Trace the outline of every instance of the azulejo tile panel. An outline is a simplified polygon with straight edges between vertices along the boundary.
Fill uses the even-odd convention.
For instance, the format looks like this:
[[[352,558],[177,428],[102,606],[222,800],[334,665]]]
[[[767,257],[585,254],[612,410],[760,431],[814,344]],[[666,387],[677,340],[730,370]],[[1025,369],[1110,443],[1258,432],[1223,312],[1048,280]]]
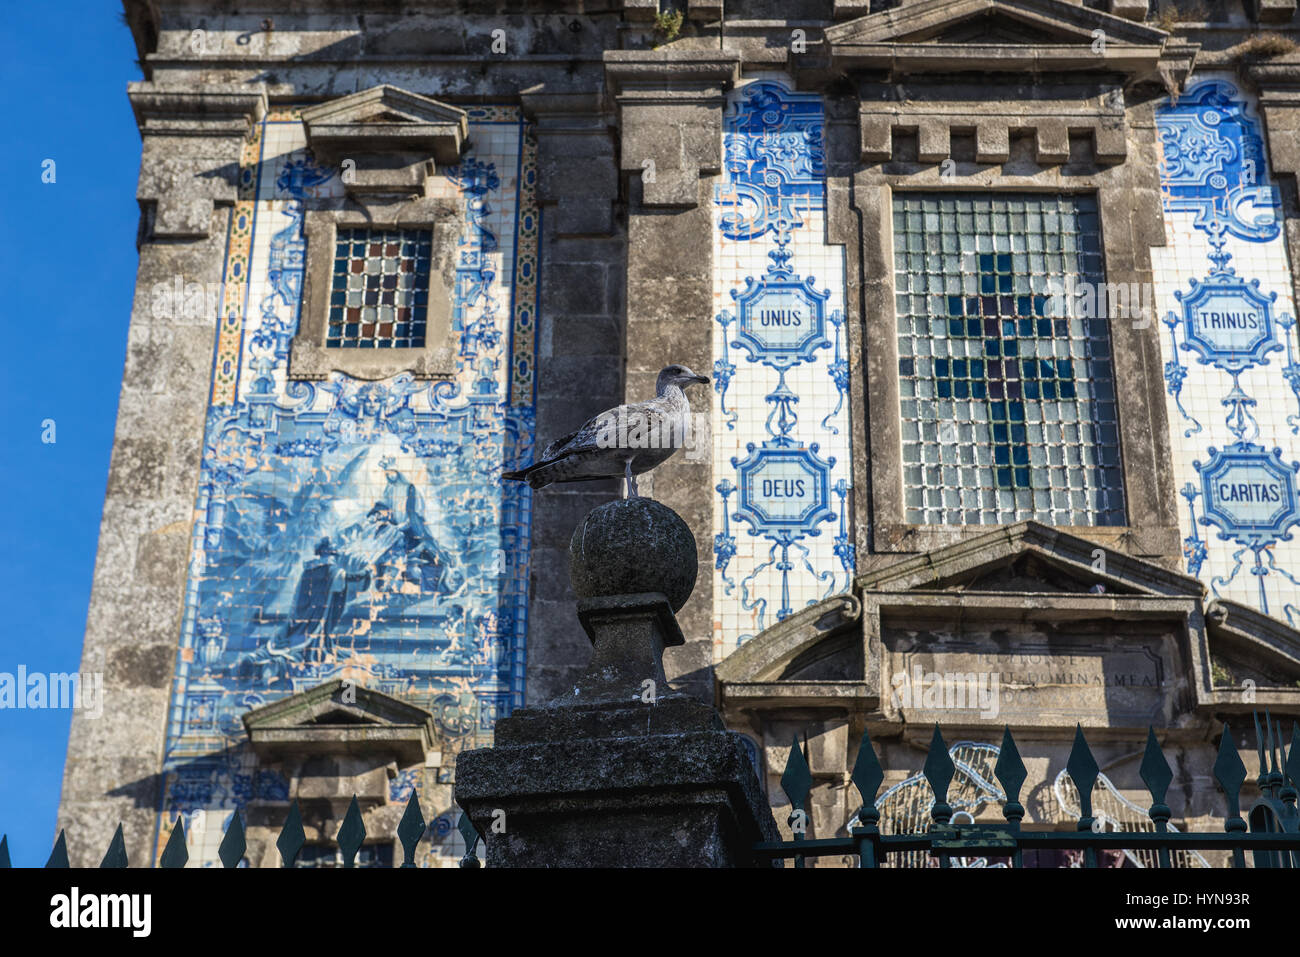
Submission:
[[[844,332],[844,251],[825,242],[826,206],[823,105],[819,96],[794,93],[783,76],[759,76],[730,92],[724,114],[724,174],[714,196],[714,399],[712,410],[714,505],[714,654],[718,661],[755,634],[802,608],[849,587],[854,566],[851,520],[847,341]]]
[[[450,753],[489,742],[494,722],[523,701],[530,513],[527,489],[499,482],[502,463],[528,459],[533,440],[537,242],[535,145],[514,108],[480,107],[470,110],[473,149],[457,167],[439,171],[434,188],[466,209],[454,290],[453,327],[460,337],[458,374],[446,381],[417,381],[407,374],[367,383],[337,373],[322,382],[288,382],[286,361],[297,326],[305,254],[303,200],[343,196],[336,174],[313,164],[295,111],[275,111],[260,125],[245,152],[239,203],[233,212],[195,519],[185,609],[169,714],[159,848],[178,813],[192,825],[191,858],[212,862],[231,812],[253,798],[284,798],[288,784],[273,772],[256,770],[240,722],[246,710],[341,676],[431,709]],[[404,799],[416,782],[407,774],[392,782],[396,801]],[[435,841],[455,833],[449,816],[434,823]]]
[[[1186,571],[1202,579],[1214,596],[1238,601],[1300,626],[1300,547],[1292,533],[1300,518],[1297,478],[1300,463],[1300,378],[1290,269],[1276,191],[1270,181],[1256,104],[1228,75],[1209,74],[1190,84],[1184,95],[1163,103],[1157,112],[1167,246],[1152,250],[1156,295],[1161,318],[1165,384]]]

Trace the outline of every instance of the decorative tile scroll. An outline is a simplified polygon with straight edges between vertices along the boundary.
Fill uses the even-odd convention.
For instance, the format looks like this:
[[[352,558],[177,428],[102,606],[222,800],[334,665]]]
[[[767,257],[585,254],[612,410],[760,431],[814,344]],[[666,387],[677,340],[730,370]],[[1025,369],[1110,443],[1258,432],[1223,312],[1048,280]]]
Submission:
[[[1157,109],[1157,126],[1163,151],[1162,176],[1167,245],[1152,250],[1157,299],[1163,319],[1164,374],[1186,570],[1204,580],[1213,596],[1237,600],[1300,627],[1300,553],[1292,531],[1300,521],[1297,475],[1300,465],[1300,387],[1291,274],[1275,188],[1271,184],[1255,102],[1227,76],[1209,75]]]

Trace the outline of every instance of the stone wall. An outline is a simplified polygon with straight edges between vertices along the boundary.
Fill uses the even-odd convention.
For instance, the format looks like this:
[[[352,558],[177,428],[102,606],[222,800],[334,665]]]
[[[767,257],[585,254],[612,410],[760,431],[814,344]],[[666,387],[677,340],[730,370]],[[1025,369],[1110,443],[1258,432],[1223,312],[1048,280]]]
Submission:
[[[449,747],[442,768],[403,769],[393,794],[419,785],[430,820],[449,815],[455,751],[489,742],[496,718],[564,694],[588,658],[585,642],[570,625],[564,550],[581,515],[619,493],[613,481],[530,492],[495,479],[600,410],[649,395],[659,368],[673,361],[715,376],[713,391],[692,398],[714,427],[708,456],[677,455],[642,485],[689,523],[708,568],[679,618],[686,643],[666,650],[665,673],[683,692],[712,701],[715,663],[747,637],[869,572],[989,530],[909,517],[901,420],[894,193],[966,190],[1090,193],[1097,198],[1108,281],[1156,285],[1158,321],[1192,275],[1171,266],[1197,231],[1168,206],[1170,177],[1161,138],[1185,86],[1213,68],[1261,139],[1253,186],[1277,177],[1280,230],[1258,277],[1280,317],[1296,294],[1281,237],[1298,241],[1293,160],[1296,56],[1236,49],[1259,25],[1295,37],[1294,6],[1283,1],[1163,32],[1138,4],[1008,3],[979,13],[939,0],[884,4],[816,0],[795,4],[688,2],[678,37],[654,28],[654,2],[536,5],[488,2],[350,6],[322,0],[251,13],[213,13],[206,3],[126,1],[146,77],[130,91],[142,135],[140,266],[82,670],[105,671],[108,707],[99,721],[74,717],[59,825],[71,829],[74,863],[104,844],[120,819],[133,854],[156,853],[175,813],[220,812],[283,796],[283,785],[247,758],[238,713],[326,677],[356,677],[429,706]],[[467,114],[465,152],[427,173],[422,198],[462,216],[451,294],[458,362],[451,378],[289,378],[305,254],[301,218],[344,208],[343,172],[310,156],[300,111],[385,84]],[[787,431],[808,462],[837,460],[813,508],[815,536],[748,535],[761,497],[719,492],[755,448],[786,434],[766,424],[778,368],[739,358],[731,293],[767,272],[774,233],[727,236],[725,201],[756,158],[727,146],[770,144],[825,203],[801,205],[793,272],[827,297],[820,344],[790,377],[800,425]],[[1230,572],[1226,557],[1196,565],[1196,539],[1226,554],[1179,496],[1197,454],[1163,370],[1176,358],[1164,323],[1111,323],[1125,519],[1074,530],[1096,543],[1213,580]],[[780,142],[781,117],[745,120],[742,102],[770,82],[775,113],[801,102],[817,113],[823,159]],[[344,625],[329,645],[295,619],[303,580],[340,574]],[[1293,399],[1279,360],[1265,390],[1248,383],[1273,431],[1258,436],[1290,471],[1285,411]],[[1269,613],[1300,605],[1285,554],[1256,549],[1245,564],[1264,563]],[[402,529],[402,567],[356,545],[383,521]],[[1202,422],[1221,421],[1222,382],[1202,390]],[[789,573],[756,572],[777,545]],[[1240,588],[1244,569],[1223,594],[1263,608]]]

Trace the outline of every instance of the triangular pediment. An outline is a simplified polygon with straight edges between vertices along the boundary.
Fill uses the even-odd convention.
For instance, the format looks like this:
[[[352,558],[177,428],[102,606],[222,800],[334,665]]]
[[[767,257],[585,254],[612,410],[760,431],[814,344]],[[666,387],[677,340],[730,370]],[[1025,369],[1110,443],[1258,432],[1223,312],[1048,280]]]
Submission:
[[[950,592],[973,591],[1015,593],[1094,594],[1187,597],[1203,597],[1205,588],[1198,580],[1055,528],[1028,521],[979,535],[898,563],[860,577],[856,585],[864,592],[894,592],[907,591]]]
[[[838,595],[800,611],[771,626],[731,654],[715,670],[722,683],[838,683],[847,687],[866,678],[861,619],[863,604],[874,596],[923,595],[950,595],[955,603],[965,594],[977,601],[1004,602],[1009,610],[1036,606],[1033,596],[1062,596],[1100,604],[1099,614],[1116,599],[1203,598],[1206,589],[1198,580],[1037,522],[1024,522],[990,531],[922,555],[911,557],[857,579],[853,595]]]
[[[949,26],[933,38],[932,42],[940,44],[995,43],[1006,44],[1041,44],[1073,39],[1068,36],[1063,37],[1037,25],[1023,22],[994,11],[993,10]]]
[[[383,692],[337,678],[247,712],[242,718],[253,750],[265,761],[297,760],[310,755],[368,755],[384,761],[394,760],[404,767],[423,761],[438,750],[439,739],[432,714],[427,710]]]
[[[1107,73],[1124,75],[1135,81],[1156,80],[1170,88],[1179,87],[1193,67],[1198,46],[1147,25],[1062,0],[917,0],[892,9],[873,13],[828,29],[818,50],[808,52],[807,69],[884,71],[890,75],[972,73]]]
[[[251,711],[244,715],[243,721],[248,731],[272,729],[282,730],[295,728],[310,729],[326,726],[364,725],[393,727],[424,725],[430,718],[430,713],[424,709],[382,692],[339,679],[335,679]]]
[[[861,644],[861,604],[854,595],[837,595],[793,614],[768,628],[734,652],[716,666],[715,673],[718,680],[724,682],[768,682],[798,680],[839,682],[851,685],[864,679],[864,662]]]
[[[881,43],[906,44],[956,44],[991,42],[1023,42],[1094,45],[1096,29],[1104,30],[1107,43],[1159,47],[1169,37],[1164,31],[1063,0],[918,0],[899,7],[867,15],[826,30],[826,41],[834,47]]]
[[[464,110],[416,93],[385,84],[309,107],[301,112],[309,144],[315,152],[333,154],[395,151],[428,153],[439,163],[455,163],[468,132],[468,119]]]

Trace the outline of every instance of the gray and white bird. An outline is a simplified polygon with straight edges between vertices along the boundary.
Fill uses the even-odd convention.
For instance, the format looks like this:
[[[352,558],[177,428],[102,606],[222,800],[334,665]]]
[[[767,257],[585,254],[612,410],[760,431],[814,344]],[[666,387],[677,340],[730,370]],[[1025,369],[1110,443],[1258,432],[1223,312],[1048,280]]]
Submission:
[[[548,445],[534,464],[524,469],[503,473],[502,478],[527,482],[535,490],[552,484],[588,481],[620,476],[626,479],[628,496],[638,496],[635,476],[647,472],[666,460],[686,442],[690,425],[690,407],[683,388],[693,384],[707,384],[710,380],[681,365],[669,365],[658,374],[655,399],[622,405],[598,414],[578,429]]]

